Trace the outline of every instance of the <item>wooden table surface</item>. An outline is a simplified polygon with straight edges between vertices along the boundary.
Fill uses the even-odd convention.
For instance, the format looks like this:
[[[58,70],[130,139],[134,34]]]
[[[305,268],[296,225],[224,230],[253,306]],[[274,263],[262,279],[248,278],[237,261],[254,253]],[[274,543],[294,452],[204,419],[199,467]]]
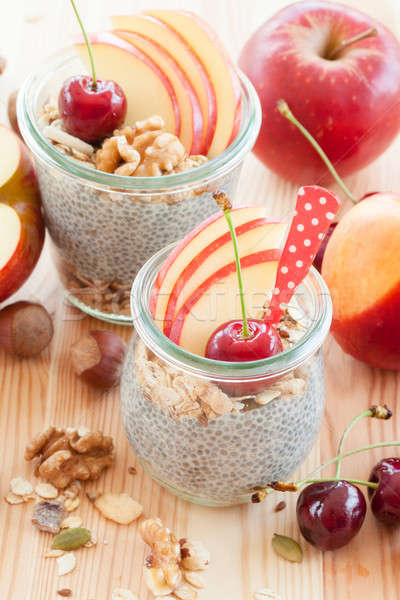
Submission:
[[[288,505],[284,511],[274,514],[275,496],[262,504],[228,509],[210,509],[191,505],[177,499],[154,483],[138,465],[124,435],[119,413],[119,393],[98,394],[79,382],[71,370],[69,351],[70,345],[90,328],[108,328],[129,339],[131,329],[102,324],[72,309],[64,300],[46,248],[34,273],[16,297],[42,301],[54,315],[55,333],[51,346],[37,359],[23,361],[0,355],[0,498],[7,494],[10,478],[21,475],[33,479],[31,466],[23,461],[25,443],[46,424],[99,428],[115,437],[117,453],[116,465],[97,483],[100,489],[129,493],[143,504],[146,516],[160,516],[176,534],[203,540],[212,552],[212,563],[207,575],[207,588],[199,594],[202,600],[251,600],[255,591],[266,586],[278,593],[283,600],[397,600],[400,596],[398,568],[400,557],[400,532],[379,526],[369,512],[361,532],[350,545],[336,552],[323,554],[302,541],[304,559],[302,564],[291,564],[277,557],[271,547],[271,535],[276,532],[299,538],[295,515],[295,496],[286,497]],[[58,578],[54,560],[42,556],[49,543],[49,535],[37,531],[30,522],[31,505],[10,506],[0,500],[0,600],[54,600],[60,588],[71,588],[75,600],[111,600],[112,590],[117,587],[132,589],[143,600],[150,599],[142,580],[142,567],[146,551],[134,525],[122,526],[104,520],[85,499],[78,510],[86,525],[96,533],[99,543],[93,548],[76,551],[77,567],[71,574]],[[12,0],[4,4],[0,28],[0,50],[8,58],[8,69],[0,79],[0,117],[4,118],[4,109],[8,95],[47,54],[67,43],[68,35],[78,30],[68,0]],[[334,454],[340,433],[350,418],[373,403],[385,402],[394,409],[400,399],[400,377],[392,372],[373,370],[345,355],[331,338],[324,347],[327,382],[327,406],[320,436],[301,471],[305,473]],[[253,30],[269,16],[289,2],[285,0],[252,0],[238,3],[227,0],[175,1],[171,4],[193,9],[202,14],[217,30],[235,58]],[[251,155],[246,163],[237,200],[266,204],[271,215],[287,216],[295,198],[295,187],[269,172]],[[400,188],[399,160],[400,139],[377,162],[346,181],[357,197],[368,191]],[[150,2],[122,0],[80,0],[82,15],[91,30],[106,26],[105,14],[152,6]],[[390,422],[367,421],[359,425],[348,442],[354,447],[364,443],[393,439],[400,436],[399,418],[395,416]],[[393,28],[400,11],[398,0],[346,0],[350,4],[372,14]],[[363,455],[344,464],[344,474],[365,479],[376,459],[393,454],[388,450]],[[136,476],[127,473],[130,465],[138,466]],[[157,6],[169,7],[169,1],[158,0]]]

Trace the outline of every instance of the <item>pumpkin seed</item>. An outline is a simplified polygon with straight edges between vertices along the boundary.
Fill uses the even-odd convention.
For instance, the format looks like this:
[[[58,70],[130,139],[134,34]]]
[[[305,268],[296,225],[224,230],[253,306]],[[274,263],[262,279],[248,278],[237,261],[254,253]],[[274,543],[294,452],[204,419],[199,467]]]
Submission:
[[[300,546],[296,541],[289,537],[284,535],[274,534],[272,541],[272,545],[274,550],[277,554],[283,558],[292,562],[301,562],[303,558],[303,552]]]
[[[68,551],[76,549],[82,546],[88,542],[91,538],[91,533],[88,529],[81,527],[76,527],[63,530],[59,534],[55,536],[52,542],[52,547],[55,548]]]

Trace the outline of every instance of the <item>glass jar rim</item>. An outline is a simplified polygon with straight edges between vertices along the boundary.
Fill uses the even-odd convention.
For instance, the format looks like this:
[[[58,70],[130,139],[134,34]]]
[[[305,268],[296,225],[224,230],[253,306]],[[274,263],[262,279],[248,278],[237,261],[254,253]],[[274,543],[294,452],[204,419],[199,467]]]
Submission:
[[[174,367],[184,371],[191,375],[207,379],[211,376],[217,380],[234,382],[245,379],[270,378],[287,373],[302,364],[318,350],[329,332],[332,316],[332,304],[329,291],[323,279],[316,269],[312,266],[302,285],[306,293],[313,302],[316,313],[311,320],[311,324],[302,338],[292,347],[274,356],[264,359],[248,362],[235,362],[219,361],[196,355],[182,348],[169,339],[157,326],[150,312],[149,305],[151,291],[160,266],[176,244],[174,243],[159,251],[144,264],[134,280],[131,292],[131,310],[134,327],[139,336],[145,344],[154,354]]]
[[[256,140],[261,123],[261,108],[258,96],[251,82],[241,71],[237,69],[241,84],[241,96],[243,116],[239,132],[231,144],[220,155],[189,171],[153,177],[127,177],[92,169],[60,152],[43,136],[38,127],[35,112],[39,91],[51,78],[57,70],[62,68],[74,59],[78,60],[77,56],[71,48],[65,48],[50,56],[48,61],[37,71],[27,77],[20,89],[17,101],[17,113],[22,136],[30,149],[47,163],[63,172],[67,171],[69,175],[101,188],[108,187],[129,193],[162,191],[167,194],[169,189],[176,191],[177,187],[195,185],[222,176],[233,168],[252,148]]]

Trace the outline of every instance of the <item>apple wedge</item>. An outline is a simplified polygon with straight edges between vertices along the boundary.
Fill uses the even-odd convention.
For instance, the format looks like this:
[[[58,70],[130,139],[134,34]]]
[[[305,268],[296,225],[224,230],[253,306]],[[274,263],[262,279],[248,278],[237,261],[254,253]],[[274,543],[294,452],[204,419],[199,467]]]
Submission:
[[[185,148],[188,153],[193,155],[200,154],[202,150],[203,116],[200,104],[197,96],[192,86],[179,65],[171,54],[167,53],[161,46],[139,34],[121,31],[113,31],[114,34],[131,44],[150,58],[168,78],[175,92],[181,117],[181,122],[180,139]]]
[[[25,145],[11,130],[4,126],[0,125],[0,249],[0,301],[4,300],[16,291],[26,280],[35,266],[42,250],[44,240],[45,230],[41,212],[40,194],[32,162]]]
[[[217,121],[214,136],[208,151],[208,157],[213,158],[221,154],[236,136],[240,125],[242,111],[240,82],[236,71],[225,49],[213,29],[197,15],[189,11],[179,10],[145,10],[145,14],[157,19],[168,26],[183,39],[191,50],[196,53],[206,70],[215,92],[217,108]]]
[[[173,56],[175,61],[181,68],[194,90],[200,102],[203,118],[203,129],[200,153],[206,155],[214,135],[216,124],[217,110],[214,90],[206,71],[198,57],[187,45],[182,38],[168,27],[159,21],[143,14],[136,14],[132,15],[111,16],[112,27],[119,32],[123,31],[136,33],[152,41],[163,48],[169,55]]]
[[[172,322],[179,311],[199,286],[205,280],[212,274],[231,262],[234,251],[231,235],[229,231],[212,242],[188,263],[181,273],[172,290],[169,297],[164,319],[164,333],[168,336]],[[236,227],[236,231],[240,256],[244,256],[281,247],[284,233],[286,229],[286,224],[270,221],[266,217],[246,222]]]
[[[152,59],[130,43],[109,32],[101,32],[90,36],[91,44],[98,77],[116,81],[122,88],[127,98],[128,104],[126,123],[131,124],[154,115],[161,115],[165,122],[166,130],[180,137],[181,119],[178,103],[175,92],[168,78]],[[88,52],[85,44],[80,40],[75,45],[75,49],[86,68],[90,69]]]
[[[218,212],[201,223],[176,245],[161,267],[153,286],[150,298],[150,310],[157,325],[162,330],[170,293],[187,265],[198,255],[215,240],[228,233],[225,217]],[[245,206],[232,209],[232,218],[235,228],[246,222],[265,217],[265,208],[260,206]]]
[[[235,262],[231,262],[212,274],[198,286],[179,311],[171,327],[169,338],[174,342],[193,354],[204,356],[207,343],[211,335],[219,326],[228,321],[242,318]],[[249,317],[256,318],[265,301],[267,291],[272,290],[274,286],[279,259],[281,251],[277,249],[273,249],[250,254],[241,258],[243,280],[246,297],[246,304]]]

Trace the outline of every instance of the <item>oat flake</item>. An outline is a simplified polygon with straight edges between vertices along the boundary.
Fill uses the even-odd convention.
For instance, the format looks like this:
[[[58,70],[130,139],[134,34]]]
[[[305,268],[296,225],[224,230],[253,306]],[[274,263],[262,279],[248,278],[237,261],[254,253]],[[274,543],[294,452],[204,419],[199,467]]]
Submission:
[[[76,564],[76,560],[75,555],[71,552],[64,554],[56,559],[58,570],[58,575],[61,576],[65,575],[71,572],[75,568]]]
[[[12,493],[18,496],[23,496],[31,494],[33,491],[33,487],[31,483],[26,479],[21,477],[17,477],[12,479],[10,483],[10,489]]]
[[[58,494],[59,493],[57,488],[51,484],[42,482],[43,483],[38,483],[35,488],[35,490],[36,494],[42,498],[47,499],[53,499],[57,498]]]
[[[111,598],[111,600],[138,600],[138,596],[129,590],[127,589],[118,588],[114,590],[113,590]]]

